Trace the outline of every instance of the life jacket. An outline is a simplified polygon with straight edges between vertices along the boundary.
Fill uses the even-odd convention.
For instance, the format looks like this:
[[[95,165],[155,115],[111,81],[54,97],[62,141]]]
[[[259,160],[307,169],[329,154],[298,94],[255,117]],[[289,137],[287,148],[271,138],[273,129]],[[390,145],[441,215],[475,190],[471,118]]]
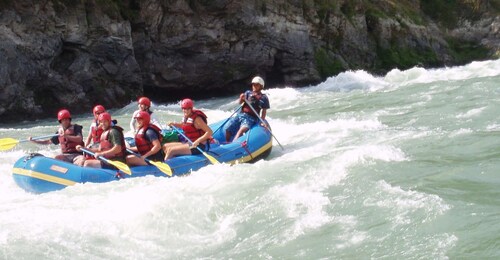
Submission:
[[[138,130],[135,136],[135,142],[138,152],[142,155],[146,154],[149,151],[153,148],[153,143],[149,140],[147,140],[146,135],[146,130],[151,129],[157,133],[158,137],[158,139],[161,143],[163,137],[161,133],[161,129],[157,126],[153,124],[149,124],[148,126],[145,126]]]
[[[92,143],[98,143],[102,134],[104,130],[102,128],[98,127],[98,122],[96,121],[94,121],[91,126],[91,133]]]
[[[251,105],[255,110],[257,113],[256,115],[253,110],[249,107],[247,103],[245,102],[242,108],[243,112],[253,116],[255,117],[259,117],[261,109],[260,105],[260,101],[263,97],[263,93],[259,92],[247,91],[244,94],[246,100],[248,100]],[[251,98],[253,94],[254,98]]]
[[[92,143],[97,144],[95,143],[99,143],[100,139],[101,136],[104,130],[102,128],[98,127],[99,125],[98,121],[96,120],[92,123],[91,128],[91,133]],[[111,122],[111,126],[113,126],[117,124],[117,122],[116,120],[112,120]]]
[[[194,126],[194,122],[196,118],[196,117],[200,116],[205,123],[207,123],[207,117],[202,111],[198,110],[193,110],[190,116],[186,118],[183,118],[182,129],[184,133],[190,140],[194,142],[195,141],[200,137],[206,133],[202,129],[198,129]]]
[[[65,138],[60,135],[66,135],[75,136],[77,135],[75,129],[75,127],[80,127],[81,129],[81,126],[74,124],[76,125],[72,125],[65,130],[61,127],[58,130],[58,134],[59,134],[58,138],[62,153],[79,153],[76,149],[77,144],[78,145],[84,145],[83,141],[83,137],[80,142],[69,141],[71,140]]]
[[[109,159],[116,158],[124,158],[126,154],[126,147],[124,138],[123,133],[123,128],[122,128],[118,126],[112,126],[111,128],[103,132],[100,137],[100,150],[102,151],[106,151],[112,149],[114,145],[108,140],[108,136],[111,130],[111,129],[115,129],[119,131],[121,134],[122,144],[121,151],[117,153],[112,155],[109,155],[103,156]]]

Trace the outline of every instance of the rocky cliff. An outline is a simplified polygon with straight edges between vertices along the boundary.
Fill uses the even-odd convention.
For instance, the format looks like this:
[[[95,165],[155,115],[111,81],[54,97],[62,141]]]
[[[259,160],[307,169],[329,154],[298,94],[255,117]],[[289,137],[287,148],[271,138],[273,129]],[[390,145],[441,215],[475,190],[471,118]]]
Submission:
[[[69,107],[74,113],[89,112],[93,105],[100,103],[108,107],[121,107],[145,93],[156,101],[172,101],[188,96],[195,98],[230,95],[247,88],[249,79],[256,74],[263,76],[268,86],[301,86],[317,83],[344,70],[362,69],[375,73],[383,73],[393,68],[405,69],[417,65],[429,67],[461,64],[474,60],[500,57],[500,0],[455,1],[433,0],[372,1],[364,0],[270,0],[233,1],[229,0],[114,0],[44,0],[38,1],[14,0],[0,0],[0,121],[4,123],[21,118],[26,120],[48,116],[53,117],[61,107]]]

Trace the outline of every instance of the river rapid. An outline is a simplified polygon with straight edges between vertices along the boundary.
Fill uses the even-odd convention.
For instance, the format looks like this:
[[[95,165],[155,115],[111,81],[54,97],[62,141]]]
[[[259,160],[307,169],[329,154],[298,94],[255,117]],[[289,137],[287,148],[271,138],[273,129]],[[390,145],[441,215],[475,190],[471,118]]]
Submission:
[[[383,76],[375,76],[363,71],[349,71],[330,78],[318,85],[296,89],[285,87],[265,88],[272,106],[267,115],[274,135],[283,146],[283,151],[275,141],[270,157],[253,164],[211,165],[181,178],[144,177],[99,184],[80,184],[58,191],[38,195],[27,193],[14,184],[11,171],[14,162],[26,153],[37,152],[50,157],[58,153],[58,147],[21,143],[11,150],[0,152],[0,259],[318,259],[499,259],[500,253],[500,60],[491,60],[458,67],[427,69],[417,67],[404,71],[394,70]],[[0,137],[22,139],[55,133],[58,122],[50,119],[0,126]],[[195,106],[205,111],[212,122],[229,117],[238,106],[236,97],[195,100]],[[178,104],[153,104],[153,111],[162,122],[179,120],[182,115]],[[133,103],[119,110],[111,110],[113,117],[126,129],[137,104]],[[85,137],[92,118],[88,115],[75,115],[73,121],[84,126]]]

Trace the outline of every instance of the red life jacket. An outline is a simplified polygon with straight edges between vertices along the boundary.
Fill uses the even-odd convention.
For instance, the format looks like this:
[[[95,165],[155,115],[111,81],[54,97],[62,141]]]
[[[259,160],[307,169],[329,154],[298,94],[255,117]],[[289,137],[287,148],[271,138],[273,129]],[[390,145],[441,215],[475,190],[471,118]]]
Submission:
[[[198,129],[194,126],[194,122],[196,118],[196,117],[200,116],[205,123],[207,123],[207,117],[202,111],[198,110],[193,110],[191,116],[187,118],[183,118],[182,129],[184,133],[190,140],[194,142],[195,141],[200,137],[206,133],[202,129]]]
[[[84,145],[83,140],[83,139],[79,142],[70,141],[70,140],[63,137],[62,134],[73,136],[77,136],[75,129],[76,128],[74,127],[78,125],[70,125],[72,126],[68,127],[65,131],[61,126],[58,130],[59,137],[58,138],[62,153],[79,153],[76,149],[77,144],[78,145]]]
[[[157,126],[153,124],[149,124],[148,126],[145,126],[138,130],[135,136],[135,143],[139,153],[142,155],[146,154],[149,151],[153,148],[153,143],[149,140],[146,139],[146,130],[151,129],[157,133],[159,142],[161,143],[163,137],[161,133],[161,129]]]
[[[123,128],[122,128],[118,126],[112,126],[111,128],[103,132],[100,137],[100,150],[102,151],[106,151],[112,149],[114,145],[108,140],[108,136],[110,132],[113,128],[119,131],[122,139],[121,151],[115,154],[111,155],[106,155],[105,157],[109,159],[115,158],[119,158],[123,159],[125,157],[126,153],[126,147],[124,138],[123,133]]]
[[[259,117],[260,115],[261,108],[259,104],[260,99],[264,96],[263,95],[261,92],[258,92],[248,91],[244,93],[245,99],[248,100],[257,113],[257,116],[248,105],[246,102],[244,104],[242,108],[242,111],[250,115]],[[252,94],[254,97],[254,99],[252,101],[251,98]]]
[[[91,126],[91,134],[92,142],[95,143],[99,142],[101,136],[104,130],[102,128],[98,127],[98,122],[96,121],[94,121]]]

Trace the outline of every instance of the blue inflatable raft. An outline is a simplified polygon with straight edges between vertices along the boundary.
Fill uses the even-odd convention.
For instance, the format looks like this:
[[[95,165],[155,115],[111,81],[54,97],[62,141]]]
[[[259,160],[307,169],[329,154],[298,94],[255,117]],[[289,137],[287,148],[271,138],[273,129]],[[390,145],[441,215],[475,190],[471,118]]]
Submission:
[[[82,167],[38,154],[30,154],[17,160],[13,167],[13,177],[16,183],[23,189],[29,192],[36,193],[41,193],[59,190],[77,183],[83,183],[90,182],[97,183],[108,182],[125,178],[129,178],[140,177],[149,175],[166,177],[167,175],[160,171],[157,167],[152,165],[131,167],[132,175],[127,175],[115,170],[101,169]],[[257,124],[235,142],[225,144],[224,130],[218,128],[224,124],[226,120],[210,125],[211,129],[216,132],[213,137],[221,144],[211,144],[207,153],[222,163],[233,164],[237,163],[252,162],[266,157],[270,154],[272,147],[272,137],[268,130]],[[210,162],[203,154],[195,155],[178,156],[165,161],[171,168],[174,176],[178,176],[190,173],[210,164]]]

